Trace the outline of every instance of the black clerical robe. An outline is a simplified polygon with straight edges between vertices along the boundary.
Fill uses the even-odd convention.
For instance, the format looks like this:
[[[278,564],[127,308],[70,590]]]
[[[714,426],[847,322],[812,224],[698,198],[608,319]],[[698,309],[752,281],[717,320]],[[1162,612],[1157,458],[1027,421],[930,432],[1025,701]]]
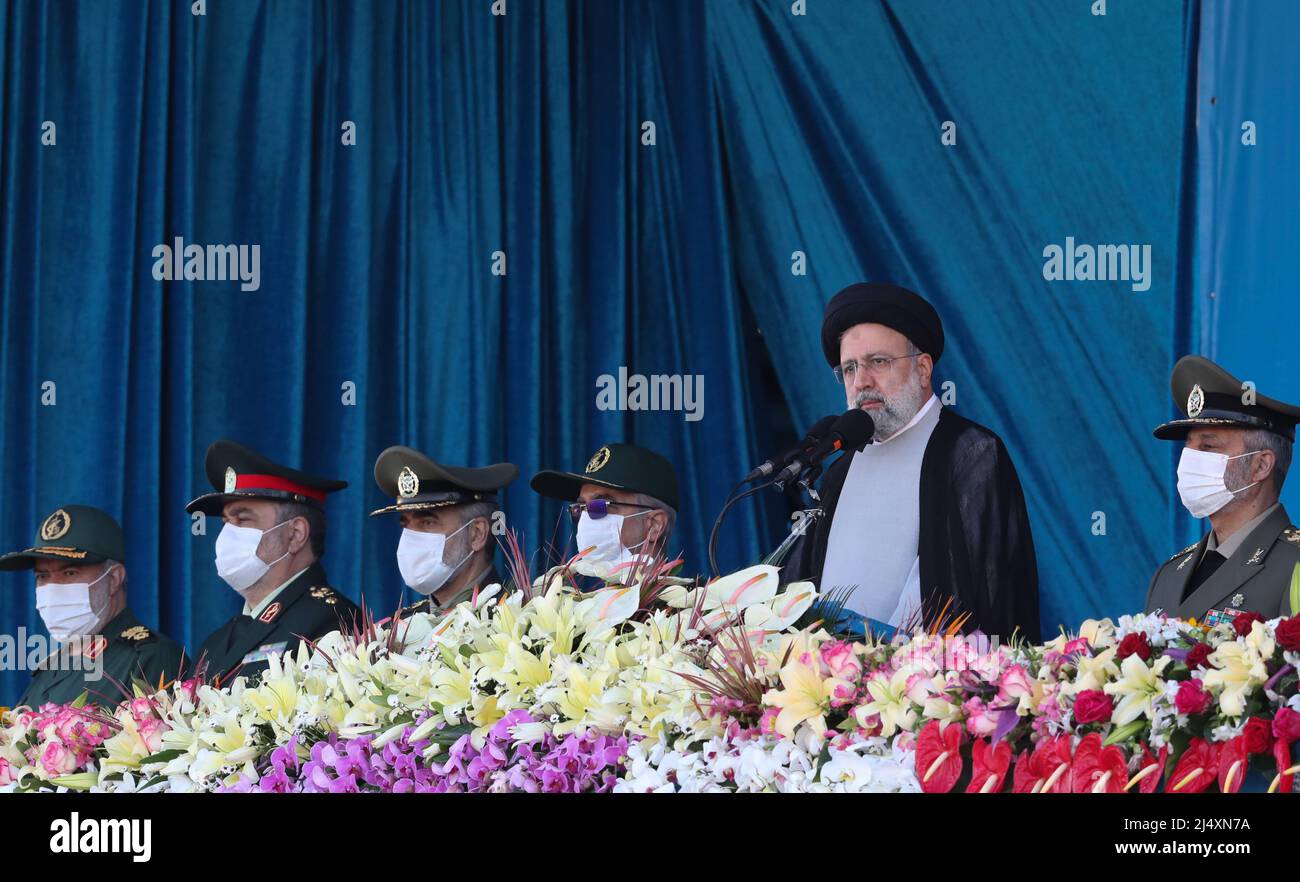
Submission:
[[[1018,626],[1021,637],[1036,641],[1040,638],[1038,580],[1035,553],[1024,495],[1014,466],[999,436],[945,407],[925,449],[919,480],[919,566],[923,616],[928,625],[951,597],[954,611],[970,614],[964,632],[977,630],[1006,640]],[[786,568],[785,580],[810,579],[820,587],[832,522],[852,457],[846,453],[828,469],[820,489],[825,516],[819,519],[792,552]]]

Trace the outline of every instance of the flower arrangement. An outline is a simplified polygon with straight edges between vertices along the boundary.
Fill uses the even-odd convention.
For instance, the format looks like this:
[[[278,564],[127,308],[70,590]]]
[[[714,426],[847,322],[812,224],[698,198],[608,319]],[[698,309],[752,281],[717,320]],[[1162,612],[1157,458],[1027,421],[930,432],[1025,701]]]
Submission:
[[[113,708],[73,705],[15,709],[0,716],[0,790],[343,792],[952,791],[1081,792],[1241,790],[1250,772],[1263,774],[1270,790],[1289,791],[1297,772],[1292,747],[1300,738],[1300,617],[1266,620],[1251,614],[1212,628],[1151,614],[1090,622],[1041,646],[957,633],[956,625],[909,628],[889,639],[827,631],[819,596],[809,582],[780,587],[775,567],[758,565],[704,584],[671,576],[662,566],[588,594],[578,591],[565,567],[555,569],[507,594],[495,585],[446,614],[372,621],[271,659],[265,674],[216,686],[195,678],[157,688],[135,683],[132,695]]]

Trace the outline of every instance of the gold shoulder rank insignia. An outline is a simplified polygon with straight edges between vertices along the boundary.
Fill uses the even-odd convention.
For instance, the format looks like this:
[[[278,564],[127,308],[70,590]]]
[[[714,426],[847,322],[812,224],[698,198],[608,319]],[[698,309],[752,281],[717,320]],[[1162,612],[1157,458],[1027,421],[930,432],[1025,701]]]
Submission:
[[[336,604],[338,599],[336,594],[333,589],[327,586],[316,586],[310,589],[310,593],[312,597],[323,601],[328,604],[332,605]]]
[[[1283,531],[1282,538],[1293,544],[1300,544],[1300,530],[1295,527],[1290,527]]]
[[[120,637],[127,640],[136,641],[142,641],[152,636],[148,628],[142,625],[135,625],[121,632]]]
[[[1168,561],[1172,561],[1180,556],[1194,550],[1199,545],[1199,541],[1198,541],[1177,552],[1170,557]]]

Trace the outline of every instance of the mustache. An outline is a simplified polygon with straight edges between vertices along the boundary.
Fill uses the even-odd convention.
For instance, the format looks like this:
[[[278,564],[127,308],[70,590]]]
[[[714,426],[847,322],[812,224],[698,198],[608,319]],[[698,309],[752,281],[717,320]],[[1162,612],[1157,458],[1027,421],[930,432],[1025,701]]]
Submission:
[[[853,407],[858,408],[868,402],[879,402],[884,404],[887,409],[891,407],[891,402],[887,397],[879,393],[875,393],[864,390],[856,395],[853,401]]]

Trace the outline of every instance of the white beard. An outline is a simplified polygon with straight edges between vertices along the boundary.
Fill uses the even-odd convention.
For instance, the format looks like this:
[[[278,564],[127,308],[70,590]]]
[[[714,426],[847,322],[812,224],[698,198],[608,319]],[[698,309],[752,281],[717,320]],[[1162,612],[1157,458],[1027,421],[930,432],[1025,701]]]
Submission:
[[[919,411],[929,397],[929,392],[925,387],[913,363],[913,368],[906,384],[895,396],[885,396],[880,393],[866,390],[854,397],[854,408],[861,408],[864,403],[871,401],[882,401],[883,407],[868,412],[873,418],[875,425],[875,440],[887,440],[904,427]]]

